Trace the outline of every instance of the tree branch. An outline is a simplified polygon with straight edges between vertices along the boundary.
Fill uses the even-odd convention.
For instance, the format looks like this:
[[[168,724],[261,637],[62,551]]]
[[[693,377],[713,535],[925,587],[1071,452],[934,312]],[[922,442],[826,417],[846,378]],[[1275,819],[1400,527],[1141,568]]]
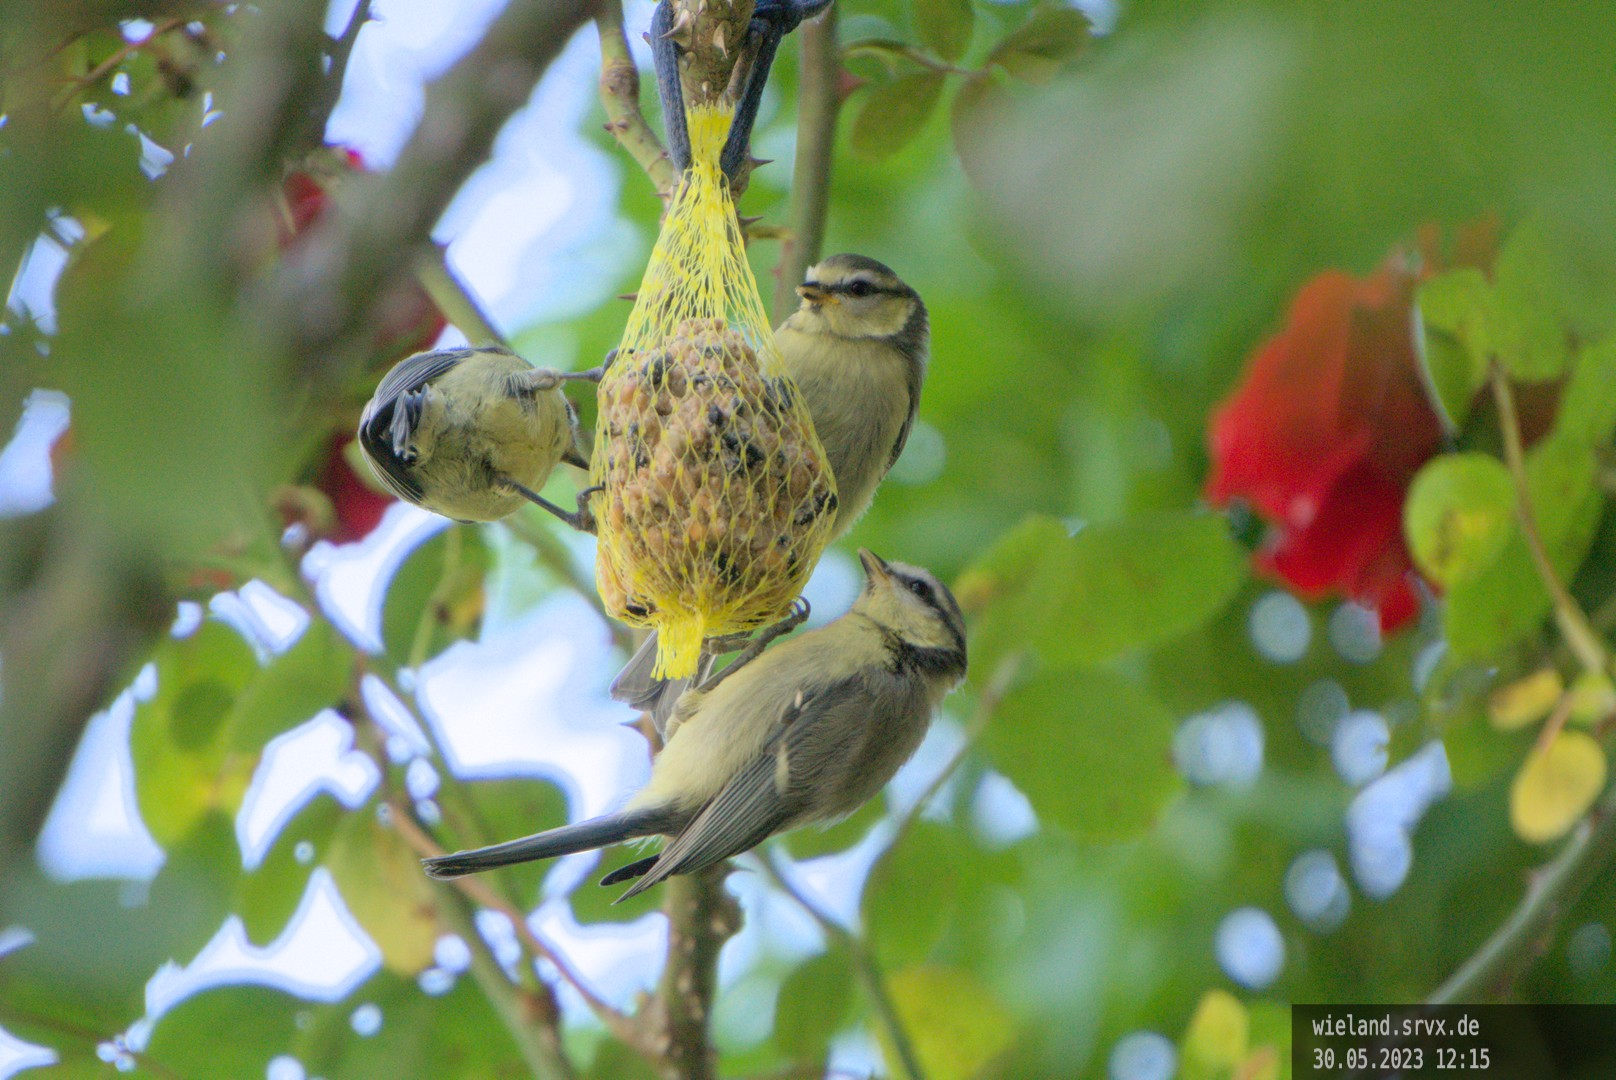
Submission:
[[[664,146],[643,115],[640,102],[640,77],[625,35],[621,0],[601,0],[595,21],[599,33],[602,62],[599,86],[601,100],[608,119],[605,127],[643,169],[655,186],[660,196],[669,196],[676,179],[672,163]]]
[[[790,225],[783,242],[776,270],[774,313],[777,321],[785,319],[797,306],[796,286],[803,281],[806,269],[820,258],[827,218],[836,129],[841,101],[840,82],[842,67],[837,35],[838,6],[834,4],[818,19],[804,23],[798,32],[801,42],[798,109],[798,130],[793,177]]]
[[[674,28],[671,35],[681,46],[682,83],[687,104],[714,103],[724,98],[730,89],[731,77],[741,47],[745,40],[754,5],[753,0],[672,0],[674,7]]]
[[[1607,864],[1616,845],[1616,786],[1611,787],[1577,828],[1553,860],[1531,872],[1524,897],[1507,919],[1453,975],[1432,992],[1426,1002],[1435,1005],[1469,1002],[1500,995],[1510,981],[1533,961],[1559,923],[1591,881]]]
[[[694,874],[670,877],[664,885],[669,931],[667,959],[658,992],[659,1036],[663,1075],[670,1080],[717,1080],[716,1057],[708,1034],[716,990],[716,967],[723,944],[741,928],[741,914],[738,904],[722,885],[730,867],[723,863]]]
[[[1525,467],[1522,441],[1513,394],[1508,377],[1501,365],[1494,359],[1491,370],[1491,380],[1504,443],[1505,461],[1515,486],[1517,519],[1540,578],[1552,599],[1556,619],[1567,642],[1585,668],[1602,673],[1609,671],[1609,659],[1606,649],[1560,578],[1550,559],[1536,523]]]
[[[265,330],[301,361],[302,371],[327,383],[344,381],[366,351],[373,305],[410,266],[406,254],[423,250],[432,228],[467,176],[489,157],[497,133],[511,114],[526,102],[534,85],[574,32],[593,12],[593,0],[513,0],[472,51],[429,88],[423,114],[411,139],[388,174],[356,174],[347,185],[351,197],[307,233],[278,269],[263,300]]]

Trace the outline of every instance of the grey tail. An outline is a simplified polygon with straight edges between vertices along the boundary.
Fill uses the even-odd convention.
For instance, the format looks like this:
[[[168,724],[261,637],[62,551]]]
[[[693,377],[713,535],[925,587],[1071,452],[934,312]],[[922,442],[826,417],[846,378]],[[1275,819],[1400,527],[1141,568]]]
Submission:
[[[650,871],[660,856],[659,854],[646,857],[621,867],[602,878],[599,884],[603,886],[609,886],[640,877]]]
[[[664,833],[677,824],[665,813],[654,809],[603,816],[550,830],[517,840],[422,860],[427,875],[437,879],[449,879],[500,867],[587,851],[632,839]]]

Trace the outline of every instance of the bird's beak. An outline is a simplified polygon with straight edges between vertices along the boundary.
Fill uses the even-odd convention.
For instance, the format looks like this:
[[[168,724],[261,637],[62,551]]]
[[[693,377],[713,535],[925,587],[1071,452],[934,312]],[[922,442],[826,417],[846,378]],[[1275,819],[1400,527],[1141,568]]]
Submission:
[[[890,574],[887,562],[867,548],[861,548],[858,553],[859,559],[868,578],[873,582],[880,580],[883,581],[889,578]]]
[[[815,283],[808,282],[798,286],[796,290],[799,296],[814,306],[821,306],[827,303],[835,303],[840,302],[838,298]]]

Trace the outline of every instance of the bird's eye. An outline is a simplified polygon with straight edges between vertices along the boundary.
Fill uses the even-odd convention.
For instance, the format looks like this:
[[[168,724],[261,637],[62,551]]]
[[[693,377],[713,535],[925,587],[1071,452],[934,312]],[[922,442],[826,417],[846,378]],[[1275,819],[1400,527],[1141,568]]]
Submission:
[[[849,295],[856,297],[866,297],[870,295],[875,291],[873,286],[869,282],[862,280],[855,280],[847,286],[847,291]]]
[[[933,591],[930,585],[925,580],[913,579],[907,582],[907,586],[911,592],[919,598],[924,601],[930,602],[933,596]]]

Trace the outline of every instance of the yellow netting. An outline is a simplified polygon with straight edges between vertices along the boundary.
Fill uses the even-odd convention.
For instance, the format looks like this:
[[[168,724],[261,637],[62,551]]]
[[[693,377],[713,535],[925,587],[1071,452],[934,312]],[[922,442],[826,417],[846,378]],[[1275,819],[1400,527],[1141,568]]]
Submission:
[[[828,541],[836,504],[835,484],[809,416],[783,365],[745,250],[729,186],[717,164],[730,119],[719,109],[697,106],[687,116],[693,158],[662,225],[616,358],[601,381],[592,480],[604,489],[593,498],[598,526],[597,584],[607,609],[620,620],[658,630],[657,677],[680,678],[695,671],[702,638],[758,628],[785,616]]]

